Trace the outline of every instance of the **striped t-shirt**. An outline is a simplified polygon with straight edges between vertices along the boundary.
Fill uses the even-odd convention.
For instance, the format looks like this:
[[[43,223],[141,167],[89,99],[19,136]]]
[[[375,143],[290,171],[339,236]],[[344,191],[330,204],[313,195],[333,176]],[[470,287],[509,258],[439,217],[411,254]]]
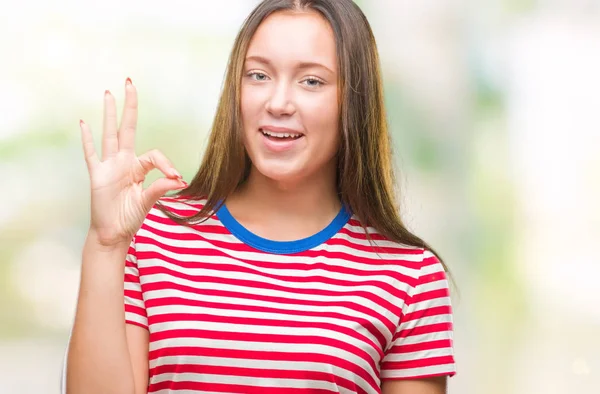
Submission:
[[[368,229],[375,247],[369,241],[358,220],[343,209],[326,228],[309,238],[287,242],[267,240],[248,231],[222,206],[211,218],[190,228],[176,224],[156,208],[152,209],[133,239],[126,259],[125,290],[126,322],[149,329],[149,393],[380,393],[381,381],[388,379],[408,379],[455,374],[452,338],[452,315],[447,278],[440,261],[429,251],[388,241],[372,228]],[[161,201],[171,212],[190,217],[201,209],[202,202],[164,197]]]

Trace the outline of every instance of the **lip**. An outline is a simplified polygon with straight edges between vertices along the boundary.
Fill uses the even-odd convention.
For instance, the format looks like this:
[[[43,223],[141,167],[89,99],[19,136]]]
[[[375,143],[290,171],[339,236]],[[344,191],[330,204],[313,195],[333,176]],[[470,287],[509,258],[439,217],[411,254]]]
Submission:
[[[259,132],[262,138],[264,145],[268,150],[272,152],[277,153],[285,152],[291,150],[296,146],[302,141],[304,137],[304,133],[289,128],[270,126],[264,126],[259,128]],[[278,140],[269,138],[260,131],[263,130],[276,133],[301,134],[299,138],[291,140]]]
[[[265,126],[260,126],[259,129],[260,129],[277,133],[299,134],[303,135],[305,134],[297,130],[290,128],[283,127],[279,127],[268,125],[263,125]]]

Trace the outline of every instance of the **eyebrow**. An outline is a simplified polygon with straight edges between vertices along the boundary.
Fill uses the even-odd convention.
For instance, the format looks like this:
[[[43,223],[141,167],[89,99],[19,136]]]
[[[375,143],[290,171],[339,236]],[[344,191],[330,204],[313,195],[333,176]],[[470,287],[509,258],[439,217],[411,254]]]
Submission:
[[[316,67],[325,69],[332,74],[335,74],[331,69],[320,63],[314,62],[299,62],[296,67],[300,69],[314,68]],[[245,59],[247,61],[256,61],[264,64],[272,67],[272,63],[269,59],[259,56],[250,56]]]

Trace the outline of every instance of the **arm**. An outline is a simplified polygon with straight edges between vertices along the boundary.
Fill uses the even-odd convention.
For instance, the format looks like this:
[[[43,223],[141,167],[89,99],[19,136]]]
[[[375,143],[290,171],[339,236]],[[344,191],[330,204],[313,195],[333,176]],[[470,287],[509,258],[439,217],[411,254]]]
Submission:
[[[447,378],[443,376],[441,377],[436,377],[427,379],[413,380],[384,381],[382,385],[382,394],[447,394]]]
[[[149,363],[148,359],[149,347],[149,333],[147,329],[134,325],[126,324],[126,334],[133,373],[135,390],[135,394],[147,394],[149,374]]]
[[[80,287],[75,319],[67,357],[67,394],[135,394],[134,374],[125,327],[123,298],[124,290],[123,271],[129,244],[121,244],[108,248],[103,247],[97,240],[94,232],[90,231],[84,245]],[[141,341],[138,334],[132,342],[138,345]],[[138,364],[139,352],[132,348]]]
[[[145,314],[139,289],[135,289],[136,280],[126,273],[127,285],[124,280],[125,264],[129,271],[137,271],[134,261],[135,257],[129,253],[133,245],[131,241],[147,214],[161,196],[171,190],[179,190],[187,186],[170,162],[160,151],[154,150],[137,157],[135,153],[135,137],[138,113],[137,91],[128,77],[125,86],[125,104],[120,127],[118,127],[114,96],[107,90],[104,95],[105,106],[101,156],[96,150],[89,126],[80,120],[84,156],[90,177],[91,193],[91,211],[90,230],[84,246],[80,286],[75,319],[73,327],[67,357],[66,370],[66,394],[139,394],[147,392],[148,378],[148,333],[144,324]],[[141,188],[146,176],[155,167],[167,177],[158,179],[145,189]],[[142,326],[135,328],[125,324],[125,307],[139,312],[137,319],[134,313],[130,314],[133,322]]]

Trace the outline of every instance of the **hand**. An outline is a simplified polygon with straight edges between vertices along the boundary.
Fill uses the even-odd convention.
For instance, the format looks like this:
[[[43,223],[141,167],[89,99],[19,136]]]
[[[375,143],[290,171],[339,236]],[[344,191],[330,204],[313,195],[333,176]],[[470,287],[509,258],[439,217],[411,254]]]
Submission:
[[[106,91],[104,101],[104,123],[102,141],[102,160],[97,156],[89,126],[81,121],[83,149],[90,178],[91,190],[91,214],[90,231],[94,232],[99,242],[104,246],[114,246],[125,243],[129,243],[150,210],[159,198],[169,191],[183,188],[187,186],[169,160],[159,150],[152,150],[138,157],[135,153],[135,138],[138,109],[137,91],[128,77],[126,84],[126,98],[120,127],[117,127],[117,121],[115,100],[111,93]],[[156,180],[144,191],[143,183],[147,174],[156,167],[167,177]]]

